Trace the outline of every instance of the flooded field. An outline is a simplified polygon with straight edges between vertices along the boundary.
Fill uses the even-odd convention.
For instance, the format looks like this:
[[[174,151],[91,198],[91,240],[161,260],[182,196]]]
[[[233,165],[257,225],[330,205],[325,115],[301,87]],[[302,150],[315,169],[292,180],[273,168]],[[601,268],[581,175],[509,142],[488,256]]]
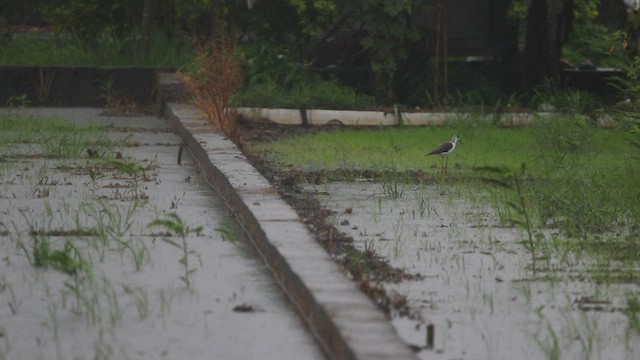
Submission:
[[[154,117],[97,117],[98,109],[61,110],[56,113],[85,124],[110,124],[110,131],[81,129],[77,131],[63,131],[51,120],[29,134],[0,132],[0,317],[0,359],[253,359],[322,359],[323,354],[261,260],[257,257],[246,236],[222,200],[199,172],[193,158],[185,151],[178,166],[179,137],[170,132],[165,122]]]
[[[594,264],[587,258],[574,256],[569,252],[549,251],[533,264],[532,255],[523,242],[526,237],[525,230],[501,225],[496,214],[481,193],[454,185],[412,185],[396,184],[390,189],[389,184],[360,181],[349,183],[328,183],[320,185],[305,185],[305,190],[313,194],[324,207],[335,212],[331,219],[336,228],[353,238],[359,250],[385,258],[393,266],[421,276],[419,280],[382,284],[386,291],[403,304],[393,316],[393,323],[401,337],[417,351],[421,359],[635,359],[640,350],[637,316],[626,310],[634,305],[632,294],[637,294],[640,289],[636,283],[597,280],[598,271],[615,271],[615,264]],[[543,230],[545,242],[558,241],[553,229]]]

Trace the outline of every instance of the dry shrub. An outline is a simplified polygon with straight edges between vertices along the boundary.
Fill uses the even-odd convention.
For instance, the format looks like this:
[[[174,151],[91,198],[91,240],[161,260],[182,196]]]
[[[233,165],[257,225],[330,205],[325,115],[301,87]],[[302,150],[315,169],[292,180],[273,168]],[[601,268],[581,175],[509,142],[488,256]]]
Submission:
[[[132,115],[141,114],[145,113],[143,107],[137,103],[132,98],[122,94],[116,94],[106,97],[105,111],[104,109],[103,113],[107,115]]]
[[[226,36],[219,35],[205,43],[197,44],[195,52],[195,66],[191,71],[182,73],[181,78],[187,91],[191,94],[193,103],[206,114],[211,124],[221,131],[232,140],[237,140],[239,128],[234,115],[228,108],[230,98],[237,90],[241,81],[241,64],[239,56],[236,50],[235,42]]]

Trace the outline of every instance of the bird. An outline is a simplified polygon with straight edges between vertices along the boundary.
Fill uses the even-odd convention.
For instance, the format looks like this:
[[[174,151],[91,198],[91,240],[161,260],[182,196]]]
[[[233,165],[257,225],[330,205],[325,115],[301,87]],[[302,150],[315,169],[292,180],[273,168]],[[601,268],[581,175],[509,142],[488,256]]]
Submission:
[[[426,155],[438,155],[443,157],[443,164],[442,168],[445,173],[447,168],[448,162],[448,157],[455,149],[457,144],[460,139],[457,135],[453,135],[451,141],[444,142],[439,145],[435,148],[429,153]]]

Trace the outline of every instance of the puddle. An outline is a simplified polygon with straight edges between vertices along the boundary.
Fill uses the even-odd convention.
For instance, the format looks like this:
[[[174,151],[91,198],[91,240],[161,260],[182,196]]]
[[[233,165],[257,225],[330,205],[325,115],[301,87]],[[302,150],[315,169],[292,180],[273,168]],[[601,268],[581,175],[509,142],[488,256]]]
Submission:
[[[520,243],[525,235],[518,229],[501,227],[492,210],[480,201],[471,199],[453,186],[419,185],[402,185],[403,195],[399,198],[385,196],[386,189],[379,183],[358,182],[354,183],[332,183],[306,187],[326,208],[336,212],[330,218],[336,228],[352,237],[360,250],[372,250],[389,261],[392,266],[423,275],[423,279],[382,284],[388,294],[401,299],[406,297],[407,308],[394,316],[392,321],[401,338],[417,350],[420,359],[525,359],[530,358],[635,359],[640,348],[638,333],[630,332],[628,318],[622,311],[627,305],[627,293],[640,291],[636,284],[601,284],[583,279],[588,278],[578,267],[555,266],[553,271],[532,273],[530,255]],[[434,325],[433,349],[427,349],[427,325]]]
[[[120,148],[124,160],[141,165],[146,170],[138,175],[137,181],[117,170],[117,166],[107,166],[83,155],[81,159],[22,158],[11,160],[12,155],[33,150],[27,143],[14,146],[0,166],[0,359],[67,359],[90,358],[137,359],[246,359],[253,358],[320,359],[324,356],[261,260],[257,257],[241,229],[222,201],[198,171],[190,154],[184,152],[181,165],[177,164],[179,137],[163,132],[131,133],[109,134],[114,137],[133,137],[140,145]],[[89,263],[89,270],[78,275],[57,270],[50,263],[48,268],[35,267],[35,238],[49,242],[51,252],[62,250],[67,242],[73,244],[72,259]],[[166,229],[148,227],[149,223],[175,212],[192,229],[203,226],[199,234],[192,232],[187,235],[190,288],[185,287],[182,250],[163,240]],[[81,109],[60,112],[85,123],[95,112]],[[146,116],[139,123],[150,128],[164,125],[164,121]],[[138,118],[109,118],[109,122],[133,124]],[[180,237],[175,234],[167,239],[180,244]]]

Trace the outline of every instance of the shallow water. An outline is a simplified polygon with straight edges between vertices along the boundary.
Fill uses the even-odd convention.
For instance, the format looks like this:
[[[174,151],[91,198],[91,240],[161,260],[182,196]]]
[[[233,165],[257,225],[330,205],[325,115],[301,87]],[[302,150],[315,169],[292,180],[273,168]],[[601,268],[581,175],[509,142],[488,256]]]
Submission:
[[[632,284],[599,284],[590,280],[584,268],[559,264],[553,258],[547,263],[555,266],[552,271],[533,272],[530,253],[520,244],[525,235],[516,228],[501,227],[492,209],[484,204],[480,196],[471,194],[449,185],[402,185],[403,196],[398,198],[386,196],[383,184],[367,182],[333,183],[307,187],[325,207],[336,212],[331,218],[336,228],[353,237],[359,249],[371,248],[395,267],[423,275],[421,280],[382,284],[388,293],[407,298],[408,311],[394,315],[393,323],[401,337],[408,343],[419,349],[419,357],[423,359],[526,359],[530,358],[613,359],[636,359],[640,346],[638,333],[628,332],[628,318],[621,310],[626,307],[626,292],[640,292],[639,286]],[[426,349],[426,327],[430,324],[435,325],[434,349]]]
[[[198,171],[191,156],[185,151],[181,165],[177,165],[179,138],[166,132],[110,133],[114,137],[133,137],[137,145],[120,149],[124,158],[147,167],[134,186],[132,178],[108,166],[103,168],[90,159],[5,158],[0,163],[0,302],[0,359],[69,359],[92,358],[131,359],[321,359],[323,354],[263,263],[254,253],[241,229],[222,201]],[[33,230],[44,230],[53,250],[62,249],[67,241],[74,244],[83,260],[91,263],[91,276],[72,276],[51,268],[37,268],[32,264]],[[175,211],[190,228],[204,227],[199,235],[192,233],[187,237],[192,286],[188,289],[179,277],[184,275],[181,250],[163,240],[165,229],[148,227],[149,222]],[[168,129],[163,121],[153,117],[99,118],[95,121],[122,126]],[[52,112],[83,122],[91,121],[98,111],[82,109]],[[106,230],[105,245],[100,235],[80,236],[68,230]],[[27,144],[1,150],[16,155],[35,150]],[[180,243],[180,238],[175,235],[167,238]],[[90,171],[97,175],[92,181]],[[133,206],[137,194],[138,206]]]

